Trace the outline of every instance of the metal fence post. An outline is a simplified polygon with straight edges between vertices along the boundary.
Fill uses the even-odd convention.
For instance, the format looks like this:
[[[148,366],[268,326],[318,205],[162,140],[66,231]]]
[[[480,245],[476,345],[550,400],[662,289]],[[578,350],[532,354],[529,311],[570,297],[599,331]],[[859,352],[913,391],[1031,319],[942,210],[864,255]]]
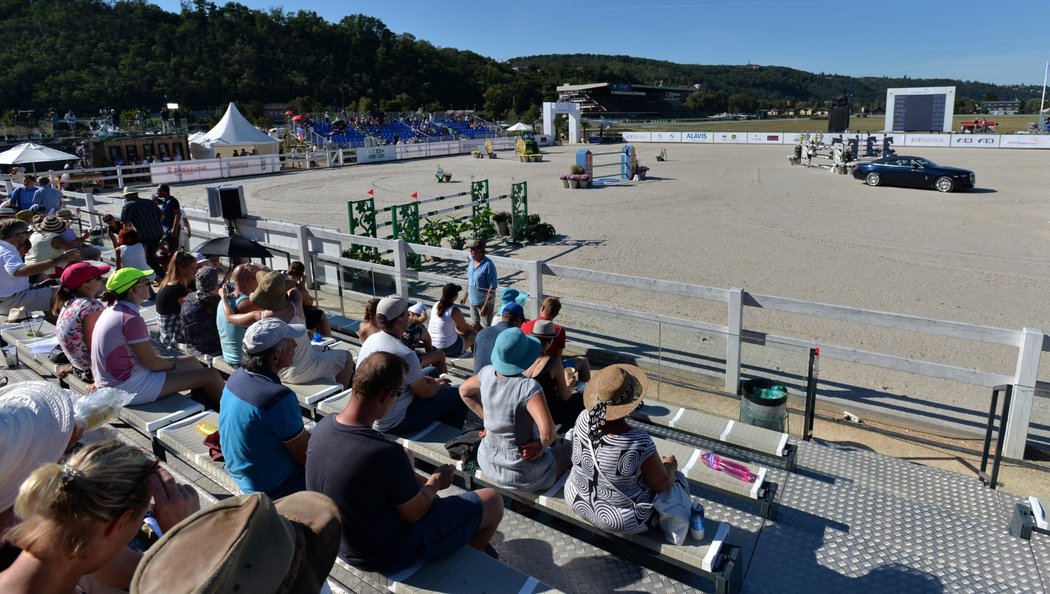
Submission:
[[[528,277],[528,281],[529,293],[532,298],[528,302],[529,314],[532,319],[538,318],[540,306],[544,298],[543,289],[543,273],[545,266],[545,262],[541,260],[529,262]]]
[[[394,261],[396,290],[399,295],[407,299],[409,296],[409,284],[405,276],[408,269],[408,263],[407,242],[401,239],[397,239],[396,242],[395,256]]]
[[[1030,423],[1034,397],[1034,391],[1037,379],[1044,334],[1041,330],[1026,328],[1022,330],[1022,339],[1019,348],[1014,381],[1013,397],[1010,405],[1009,416],[1005,431],[1005,446],[1003,454],[1008,458],[1023,459]]]
[[[743,298],[744,290],[740,288],[731,288],[729,292],[726,349],[725,391],[734,394],[738,393],[740,382],[741,348],[741,335],[743,324]]]

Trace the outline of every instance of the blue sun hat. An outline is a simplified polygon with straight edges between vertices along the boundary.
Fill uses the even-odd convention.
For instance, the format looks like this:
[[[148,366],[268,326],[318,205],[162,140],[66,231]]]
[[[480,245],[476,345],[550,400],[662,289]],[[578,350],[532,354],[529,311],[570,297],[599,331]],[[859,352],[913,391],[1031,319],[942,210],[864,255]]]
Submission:
[[[529,295],[527,292],[517,290],[513,288],[507,287],[501,292],[501,302],[503,304],[497,312],[497,315],[502,316],[504,312],[504,308],[511,303],[516,303],[523,308],[528,299]]]
[[[525,334],[518,328],[510,328],[501,332],[496,339],[491,356],[491,363],[498,373],[505,376],[514,376],[522,374],[537,358],[540,352],[541,345],[539,340]]]

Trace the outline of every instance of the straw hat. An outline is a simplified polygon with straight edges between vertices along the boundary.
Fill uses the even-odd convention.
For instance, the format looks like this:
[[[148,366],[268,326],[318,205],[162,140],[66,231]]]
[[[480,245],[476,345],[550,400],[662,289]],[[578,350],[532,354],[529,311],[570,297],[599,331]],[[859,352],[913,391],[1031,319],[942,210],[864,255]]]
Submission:
[[[0,512],[13,505],[22,482],[40,465],[58,461],[66,447],[74,428],[74,411],[72,399],[66,391],[53,384],[39,381],[35,382],[19,382],[0,389]]]
[[[67,224],[64,220],[54,215],[46,215],[39,223],[34,226],[36,230],[41,233],[60,233],[66,230]]]
[[[288,307],[287,292],[296,285],[280,271],[258,271],[255,276],[259,284],[257,288],[250,296],[251,302],[261,308],[273,311],[280,311]]]
[[[604,421],[610,421],[620,419],[627,416],[640,405],[648,386],[647,375],[637,366],[625,364],[616,364],[602,369],[593,374],[584,391],[583,399],[585,408],[590,411],[600,404],[605,407]]]

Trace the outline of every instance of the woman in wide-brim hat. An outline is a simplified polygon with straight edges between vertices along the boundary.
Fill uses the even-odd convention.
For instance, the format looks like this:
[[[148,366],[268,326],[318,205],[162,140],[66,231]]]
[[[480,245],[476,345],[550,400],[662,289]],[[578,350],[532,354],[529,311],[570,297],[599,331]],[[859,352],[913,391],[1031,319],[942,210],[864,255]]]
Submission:
[[[568,444],[551,447],[557,439],[557,430],[547,406],[542,387],[535,380],[522,376],[523,372],[535,361],[540,352],[540,342],[517,328],[510,328],[501,332],[496,339],[491,356],[491,363],[461,385],[460,394],[467,406],[483,419],[486,433],[478,449],[478,465],[482,472],[501,486],[533,492],[549,490],[570,465]]]
[[[642,430],[630,427],[625,418],[640,405],[648,385],[646,374],[636,366],[619,364],[607,367],[593,375],[584,392],[584,411],[580,413],[574,428],[572,451],[572,468],[564,489],[566,502],[579,515],[605,531],[616,533],[642,533],[657,525],[658,515],[651,504],[656,495],[671,488],[676,477],[677,462],[673,456],[661,458],[651,437]]]
[[[49,215],[45,217],[40,217],[32,226],[32,231],[29,239],[30,245],[29,250],[26,254],[24,260],[27,265],[43,262],[57,258],[67,249],[72,248],[61,237],[67,226],[65,221],[53,215]],[[56,271],[60,270],[56,267]]]
[[[229,323],[246,328],[264,318],[275,317],[289,324],[305,325],[305,314],[302,304],[302,298],[294,280],[279,271],[261,270],[255,274],[259,286],[250,296],[251,303],[262,309],[239,314],[234,312],[225,296],[225,288],[219,288],[224,316]],[[323,379],[339,383],[348,388],[355,368],[351,351],[335,350],[325,350],[319,346],[311,344],[309,336],[305,334],[297,338],[292,363],[277,373],[284,383],[301,384]]]

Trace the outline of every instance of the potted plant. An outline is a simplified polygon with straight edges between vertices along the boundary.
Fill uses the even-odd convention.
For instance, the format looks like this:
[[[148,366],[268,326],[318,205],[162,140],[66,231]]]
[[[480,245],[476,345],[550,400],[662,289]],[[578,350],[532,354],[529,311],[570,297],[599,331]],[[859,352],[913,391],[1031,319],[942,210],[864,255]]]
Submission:
[[[569,184],[570,176],[573,174],[567,173],[562,173],[561,175],[560,173],[560,178],[563,183],[563,187],[565,188],[569,188]]]
[[[579,179],[579,174],[570,174],[568,179],[570,189],[575,189],[579,187],[580,180]]]
[[[473,215],[467,222],[473,238],[489,239],[496,236],[497,230],[493,223],[493,214],[490,206],[486,206]]]
[[[647,166],[642,165],[638,165],[635,171],[637,180],[643,180],[646,178],[646,174],[649,169]]]
[[[582,188],[589,188],[591,185],[591,180],[589,175],[584,173],[578,175],[579,185]]]
[[[492,218],[495,223],[497,231],[500,236],[510,236],[510,223],[512,216],[510,212],[504,211],[493,213]]]

